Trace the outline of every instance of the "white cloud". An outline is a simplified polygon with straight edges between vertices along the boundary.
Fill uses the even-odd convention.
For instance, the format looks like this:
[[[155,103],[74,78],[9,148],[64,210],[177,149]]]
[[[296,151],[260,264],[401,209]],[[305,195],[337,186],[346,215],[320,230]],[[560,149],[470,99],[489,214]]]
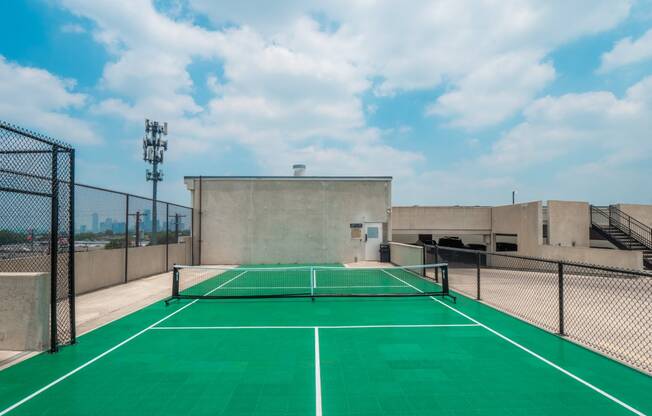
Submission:
[[[542,60],[545,55],[556,47],[575,38],[612,28],[628,16],[631,1],[578,1],[574,2],[552,1],[545,2],[513,0],[496,3],[483,1],[461,2],[456,0],[403,2],[399,7],[393,2],[344,1],[282,2],[271,10],[264,3],[191,0],[191,5],[220,24],[228,22],[248,26],[265,37],[302,53],[310,53],[301,40],[303,36],[287,36],[288,28],[296,29],[296,22],[315,14],[337,23],[337,29],[318,44],[313,44],[312,55],[338,56],[365,72],[368,79],[379,79],[373,90],[379,95],[392,95],[409,90],[434,88],[448,82],[453,90],[430,108],[431,112],[451,117],[453,125],[476,128],[497,123],[512,115],[531,100],[554,75],[551,64]],[[508,65],[504,75],[494,72],[501,64]],[[477,87],[483,92],[478,96],[473,89]],[[264,9],[270,13],[259,13]]]
[[[542,98],[531,104],[524,112],[525,121],[514,127],[493,145],[491,153],[480,158],[482,165],[497,171],[518,171],[526,168],[535,169],[547,163],[558,161],[569,155],[575,155],[575,160],[570,164],[587,166],[598,164],[609,170],[642,160],[650,160],[652,152],[652,140],[648,139],[652,126],[652,77],[648,77],[630,87],[621,99],[609,92],[602,91]],[[582,161],[584,157],[591,161]]]
[[[60,29],[62,33],[75,34],[81,34],[86,32],[85,28],[79,24],[69,23],[70,24],[66,24],[62,25]]]
[[[73,81],[59,78],[44,70],[35,68],[25,67],[8,61],[0,55],[0,96],[5,97],[0,103],[0,118],[46,132],[51,135],[79,144],[100,142],[100,138],[92,130],[88,123],[68,114],[69,110],[81,109],[86,105],[87,97],[83,94],[73,92],[75,85]]]
[[[415,196],[438,185],[437,192],[464,193],[478,198],[514,185],[513,175],[524,166],[545,163],[581,146],[594,146],[626,156],[608,138],[621,137],[620,123],[629,123],[627,146],[642,139],[635,127],[649,96],[644,85],[633,87],[622,100],[604,92],[544,98],[529,105],[556,74],[552,63],[545,59],[549,52],[570,40],[612,28],[627,16],[631,2],[585,0],[577,2],[508,0],[502,2],[414,1],[401,3],[333,0],[307,3],[296,1],[279,2],[271,9],[267,3],[191,0],[195,12],[207,14],[221,30],[210,30],[176,18],[182,12],[161,13],[147,0],[98,1],[61,0],[72,12],[96,22],[94,37],[114,56],[104,69],[100,85],[106,99],[92,107],[95,114],[109,114],[140,126],[144,117],[168,121],[185,152],[205,153],[209,148],[236,143],[249,151],[266,173],[285,174],[292,163],[307,162],[310,172],[328,174],[391,174]],[[451,125],[473,130],[502,122],[525,109],[525,121],[504,134],[488,155],[459,164],[450,172],[430,171],[422,155],[389,146],[386,134],[368,126],[364,117],[376,109],[362,98],[369,93],[388,94],[443,88],[447,92],[423,111],[448,118]],[[216,66],[204,80],[193,80],[188,67],[198,59]],[[195,88],[206,88],[212,96],[200,104],[192,96]],[[478,172],[479,167],[493,173]]]
[[[602,54],[601,65],[598,72],[607,72],[625,66],[648,60],[652,57],[652,29],[651,29],[634,41],[631,37],[623,38],[615,44],[611,51]]]
[[[457,88],[439,97],[436,102],[427,109],[428,114],[452,118],[452,125],[468,128],[478,128],[495,124],[500,122],[518,111],[531,100],[533,96],[554,78],[555,71],[551,63],[541,63],[541,54],[529,52],[520,53],[516,52],[498,56],[484,63],[457,82]]]

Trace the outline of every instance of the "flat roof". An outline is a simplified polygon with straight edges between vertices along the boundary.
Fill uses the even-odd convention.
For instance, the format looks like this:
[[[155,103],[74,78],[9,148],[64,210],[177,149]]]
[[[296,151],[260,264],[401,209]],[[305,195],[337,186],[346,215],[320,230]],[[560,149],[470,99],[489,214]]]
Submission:
[[[300,180],[341,181],[390,181],[394,178],[390,176],[184,176],[184,180],[194,179],[221,180]]]

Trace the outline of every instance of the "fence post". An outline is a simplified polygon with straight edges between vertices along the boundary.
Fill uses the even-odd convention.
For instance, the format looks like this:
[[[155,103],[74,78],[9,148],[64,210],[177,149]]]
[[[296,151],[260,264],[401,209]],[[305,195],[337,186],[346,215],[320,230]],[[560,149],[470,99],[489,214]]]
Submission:
[[[69,214],[69,252],[68,269],[69,291],[68,295],[70,307],[70,340],[71,344],[76,344],[75,291],[75,236],[74,232],[75,228],[75,169],[75,151],[73,148],[69,154],[70,172],[69,185]]]
[[[202,185],[203,179],[201,175],[199,178],[199,199],[198,206],[199,204],[198,221],[198,264],[201,265],[202,263],[201,259],[202,239]]]
[[[135,215],[136,219],[135,229],[136,233],[135,240],[135,247],[138,248],[140,247],[140,211],[137,211]]]
[[[476,274],[477,294],[476,299],[479,300],[481,299],[481,280],[480,282],[481,276],[481,259],[480,257],[481,255],[479,251],[477,254],[476,252],[476,268],[477,276]]]
[[[59,185],[58,176],[58,147],[55,145],[52,150],[51,181],[51,213],[50,236],[50,316],[50,351],[55,353],[58,349],[57,336],[57,291],[58,269],[58,240],[59,218],[58,189]]]
[[[194,216],[195,212],[194,205],[194,201],[192,201],[192,207],[190,212],[191,220],[190,231],[191,253],[191,257],[190,261],[191,265],[195,265],[195,256],[194,258],[195,250],[195,244],[194,239],[195,235],[194,224]]]
[[[560,262],[558,265],[558,292],[559,296],[558,300],[559,312],[559,335],[565,335],[564,320],[564,265]]]
[[[166,227],[165,240],[166,238],[165,260],[165,265],[164,270],[166,273],[169,269],[169,203],[166,203],[166,224],[165,222]]]
[[[125,251],[124,274],[124,282],[127,283],[128,281],[128,263],[129,241],[129,232],[128,230],[129,226],[128,222],[129,216],[129,195],[125,194],[126,201],[125,224]]]

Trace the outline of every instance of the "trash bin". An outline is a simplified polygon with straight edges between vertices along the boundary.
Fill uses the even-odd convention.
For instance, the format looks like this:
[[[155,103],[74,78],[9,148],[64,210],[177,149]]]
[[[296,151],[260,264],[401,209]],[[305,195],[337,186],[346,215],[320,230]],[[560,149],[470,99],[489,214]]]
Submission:
[[[381,244],[380,247],[380,261],[389,263],[391,260],[390,249],[390,245],[388,244]]]

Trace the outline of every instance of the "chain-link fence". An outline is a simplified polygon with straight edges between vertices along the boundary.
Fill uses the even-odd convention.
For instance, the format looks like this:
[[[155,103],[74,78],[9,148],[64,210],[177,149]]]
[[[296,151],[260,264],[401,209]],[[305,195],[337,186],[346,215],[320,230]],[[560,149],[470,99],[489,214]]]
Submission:
[[[74,149],[63,143],[0,121],[0,272],[49,272],[51,277],[50,292],[50,349],[55,352],[59,346],[75,342],[74,291],[74,208],[75,198],[74,175]]]
[[[124,282],[140,277],[145,271],[138,264],[143,262],[152,263],[152,259],[143,258],[149,256],[159,256],[158,252],[132,249],[153,246],[161,246],[162,254],[160,265],[147,271],[152,273],[168,271],[175,259],[187,257],[179,253],[186,248],[175,247],[178,245],[192,244],[181,237],[190,236],[190,223],[192,216],[192,208],[157,200],[156,219],[154,219],[154,203],[152,199],[86,185],[76,184],[78,198],[75,217],[76,229],[76,251],[85,251],[119,249],[124,250],[123,260]]]
[[[445,262],[449,263],[449,283],[452,290],[481,301],[551,332],[564,336],[580,344],[645,372],[652,374],[652,274],[636,271],[504,254],[428,245],[424,247],[424,259],[427,264]]]

